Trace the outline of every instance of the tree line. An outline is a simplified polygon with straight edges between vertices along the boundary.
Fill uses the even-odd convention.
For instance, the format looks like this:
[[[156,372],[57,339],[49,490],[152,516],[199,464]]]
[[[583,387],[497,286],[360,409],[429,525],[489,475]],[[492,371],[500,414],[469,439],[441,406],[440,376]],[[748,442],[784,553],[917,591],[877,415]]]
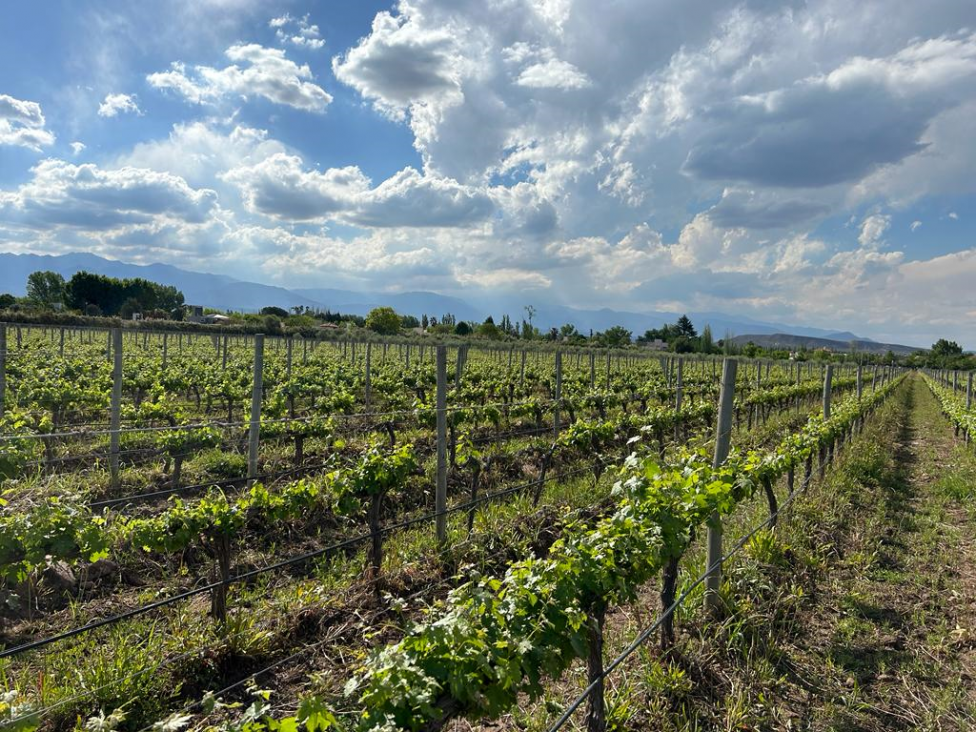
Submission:
[[[75,273],[68,281],[59,273],[51,271],[35,271],[28,276],[26,286],[26,298],[17,298],[9,294],[0,295],[0,307],[7,309],[73,310],[85,315],[130,318],[137,313],[150,317],[183,320],[184,294],[175,287],[163,285],[142,278],[120,279],[82,271]]]

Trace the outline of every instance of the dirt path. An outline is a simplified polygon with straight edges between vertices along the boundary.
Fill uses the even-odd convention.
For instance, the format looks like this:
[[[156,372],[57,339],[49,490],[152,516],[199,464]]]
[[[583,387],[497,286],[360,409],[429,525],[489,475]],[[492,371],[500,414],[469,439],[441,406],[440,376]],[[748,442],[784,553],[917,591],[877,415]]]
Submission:
[[[897,397],[886,426],[878,426],[875,439],[860,447],[841,471],[861,488],[854,501],[850,532],[841,546],[841,560],[827,572],[828,584],[819,603],[822,610],[795,647],[810,672],[819,666],[822,688],[808,695],[810,715],[803,726],[819,730],[880,730],[903,729],[958,730],[976,728],[976,522],[967,508],[976,493],[976,462],[971,451],[957,443],[932,394],[921,378],[913,377]]]

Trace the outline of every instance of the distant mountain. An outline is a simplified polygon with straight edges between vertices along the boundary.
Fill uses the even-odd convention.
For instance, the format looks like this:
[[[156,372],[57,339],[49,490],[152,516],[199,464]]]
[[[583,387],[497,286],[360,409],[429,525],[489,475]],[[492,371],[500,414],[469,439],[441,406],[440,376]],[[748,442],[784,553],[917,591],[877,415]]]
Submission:
[[[824,335],[823,337],[829,340],[844,341],[846,342],[853,341],[875,342],[872,339],[860,337],[848,331],[844,331],[840,332],[834,332]]]
[[[408,292],[400,293],[360,292],[331,288],[291,289],[238,280],[229,276],[193,272],[165,264],[135,265],[83,253],[47,255],[0,253],[0,291],[22,296],[25,292],[27,275],[38,270],[53,270],[67,278],[82,270],[119,278],[140,277],[181,289],[188,304],[253,313],[268,305],[289,308],[301,306],[363,316],[376,306],[387,305],[404,314],[440,316],[450,312],[459,320],[482,322],[490,313],[497,321],[505,312],[516,322],[526,317],[523,298],[482,296],[470,301],[431,292]],[[639,313],[608,309],[586,310],[558,304],[538,304],[532,323],[543,330],[571,323],[583,334],[605,330],[619,324],[637,335],[676,320],[682,313],[654,311]],[[871,345],[871,341],[849,333],[765,321],[713,312],[690,312],[689,316],[700,331],[708,324],[716,341],[730,334],[749,333],[751,338],[764,335],[789,334],[838,342],[858,341]]]
[[[735,336],[732,341],[739,345],[744,345],[750,342],[765,348],[799,349],[804,348],[810,350],[826,348],[839,353],[859,352],[873,354],[885,354],[890,350],[896,355],[902,356],[909,355],[923,349],[904,345],[881,343],[869,340],[857,339],[846,341],[823,338],[818,338],[780,333],[774,334],[747,334]]]
[[[161,284],[174,286],[183,292],[187,303],[209,307],[253,312],[268,304],[288,308],[299,305],[319,307],[315,301],[283,288],[242,281],[226,276],[194,272],[163,264],[137,265],[106,259],[89,254],[44,255],[0,253],[0,291],[22,296],[26,293],[26,281],[29,274],[38,270],[56,271],[67,279],[80,270],[118,278],[144,278]]]

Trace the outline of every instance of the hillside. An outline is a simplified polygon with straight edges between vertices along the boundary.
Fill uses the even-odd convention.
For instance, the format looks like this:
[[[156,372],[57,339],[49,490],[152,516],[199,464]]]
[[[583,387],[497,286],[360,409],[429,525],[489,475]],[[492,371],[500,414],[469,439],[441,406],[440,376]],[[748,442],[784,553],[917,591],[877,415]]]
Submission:
[[[814,350],[824,348],[840,353],[859,352],[874,354],[884,354],[890,351],[900,356],[909,355],[923,349],[905,345],[881,343],[869,340],[861,339],[842,340],[804,336],[781,333],[773,334],[751,334],[739,335],[732,338],[733,342],[739,345],[744,345],[751,342],[758,346],[766,348],[780,348],[794,350],[801,349]]]

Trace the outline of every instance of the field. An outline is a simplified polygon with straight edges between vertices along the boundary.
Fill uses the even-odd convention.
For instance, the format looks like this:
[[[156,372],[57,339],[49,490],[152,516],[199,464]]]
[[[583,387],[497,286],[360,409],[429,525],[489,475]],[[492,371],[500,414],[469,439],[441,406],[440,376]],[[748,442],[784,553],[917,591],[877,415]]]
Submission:
[[[798,617],[811,611],[807,582],[836,576],[828,567],[852,522],[829,487],[847,480],[876,481],[880,466],[859,466],[889,434],[889,423],[908,424],[921,402],[930,432],[954,419],[959,440],[973,427],[960,380],[900,373],[888,368],[675,357],[633,351],[535,350],[290,340],[6,326],[3,356],[3,511],[0,521],[2,628],[0,721],[19,729],[471,729],[731,728],[728,721],[777,729],[798,710],[776,668],[778,634],[791,643]],[[763,693],[762,672],[782,681]]]

